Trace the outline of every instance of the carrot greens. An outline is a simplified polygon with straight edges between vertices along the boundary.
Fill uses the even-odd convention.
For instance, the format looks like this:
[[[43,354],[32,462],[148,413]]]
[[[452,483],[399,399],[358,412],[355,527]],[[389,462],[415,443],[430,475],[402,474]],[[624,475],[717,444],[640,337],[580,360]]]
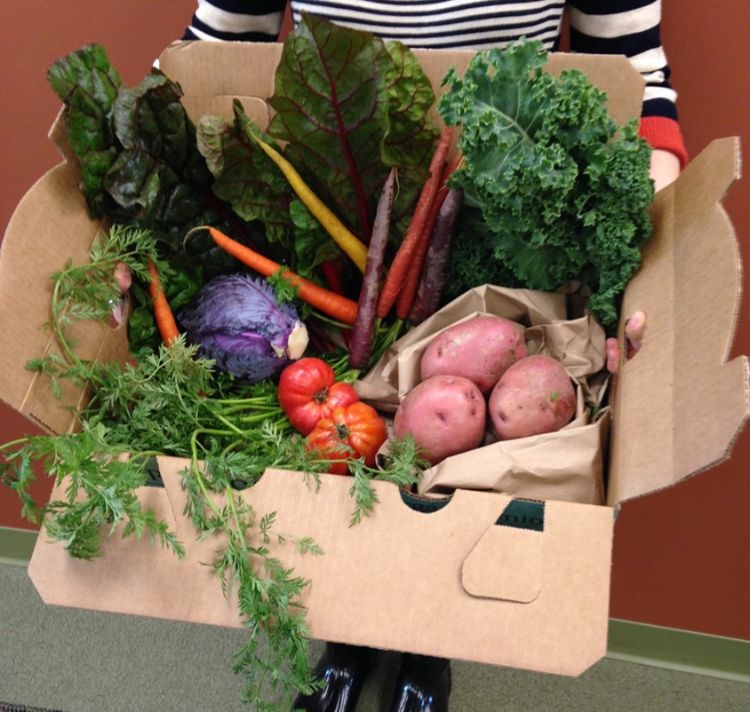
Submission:
[[[153,482],[153,458],[166,455],[187,458],[180,480],[189,498],[187,512],[199,537],[216,536],[219,549],[212,565],[226,596],[235,596],[250,638],[234,659],[234,668],[244,681],[243,699],[256,710],[274,710],[289,703],[298,690],[312,690],[316,684],[309,659],[309,633],[299,598],[309,582],[284,565],[277,555],[278,546],[294,546],[301,554],[322,555],[320,548],[310,537],[292,537],[275,527],[275,511],[258,512],[240,492],[256,483],[268,467],[306,472],[311,490],[331,464],[306,448],[304,439],[295,435],[279,404],[275,384],[268,380],[249,386],[219,371],[180,336],[169,346],[162,343],[123,363],[88,360],[80,356],[71,334],[77,321],[95,318],[107,322],[117,289],[113,275],[116,264],[127,263],[137,281],[148,282],[148,260],[157,259],[150,233],[118,226],[94,241],[89,265],[68,265],[53,276],[53,307],[49,326],[59,347],[27,365],[49,380],[55,394],[71,387],[87,390],[88,398],[75,417],[74,432],[23,437],[0,445],[0,482],[18,494],[25,518],[43,525],[52,539],[62,542],[71,556],[89,560],[101,555],[105,539],[113,536],[147,538],[182,557],[186,548],[167,524],[141,505],[137,489]],[[397,443],[381,469],[369,468],[353,458],[350,463],[356,473],[352,490],[354,523],[370,513],[378,500],[370,481],[375,478],[407,486],[415,482],[421,468],[413,445]],[[57,494],[48,504],[39,505],[30,490],[39,469],[55,479]],[[333,354],[332,365],[342,378],[353,377],[345,355]]]

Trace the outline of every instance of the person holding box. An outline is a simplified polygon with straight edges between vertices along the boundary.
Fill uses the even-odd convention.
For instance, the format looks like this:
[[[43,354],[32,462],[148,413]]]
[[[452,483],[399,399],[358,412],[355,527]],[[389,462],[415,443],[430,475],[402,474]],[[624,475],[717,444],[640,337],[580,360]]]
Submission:
[[[487,0],[468,3],[463,0],[335,0],[291,0],[291,13],[296,24],[304,12],[416,48],[477,50],[504,45],[522,38],[539,39],[549,52],[558,49],[564,13],[568,11],[571,52],[626,55],[646,82],[639,132],[652,148],[651,175],[657,191],[675,180],[688,158],[678,121],[675,92],[670,83],[670,69],[660,40],[661,0],[527,0],[523,1]],[[286,0],[200,0],[182,40],[278,41],[287,4]],[[327,683],[317,694],[296,699],[295,708],[320,712],[350,712],[354,710],[365,678],[372,666],[375,650],[329,642],[314,672]],[[390,708],[394,712],[446,712],[451,685],[449,660],[409,654],[403,655]],[[637,352],[646,327],[645,313],[637,311],[627,321],[628,357]],[[620,361],[620,347],[616,339],[607,340],[607,368],[614,373]]]

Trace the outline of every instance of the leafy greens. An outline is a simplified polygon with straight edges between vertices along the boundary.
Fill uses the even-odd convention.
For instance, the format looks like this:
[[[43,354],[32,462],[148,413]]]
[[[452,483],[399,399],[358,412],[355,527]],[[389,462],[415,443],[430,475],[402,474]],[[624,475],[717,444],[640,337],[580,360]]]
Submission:
[[[185,252],[181,243],[188,230],[198,225],[211,224],[233,233],[237,239],[246,243],[261,239],[264,233],[251,223],[240,218],[212,190],[213,178],[198,150],[194,126],[181,103],[182,88],[155,68],[136,87],[126,88],[100,45],[90,44],[58,60],[48,70],[48,83],[66,106],[64,119],[68,143],[79,161],[81,173],[80,185],[92,218],[106,218],[110,223],[149,229],[159,243],[159,252],[172,268],[170,277],[179,274],[179,278],[162,280],[169,300],[183,303],[190,298],[204,279],[236,267],[234,261],[203,236],[190,241]],[[135,313],[135,329],[131,329],[131,342],[138,347],[153,340],[155,329],[149,327],[139,309]],[[137,289],[134,293],[138,304],[149,304],[147,296]]]
[[[637,135],[635,119],[618,129],[606,110],[605,95],[577,70],[566,70],[558,78],[543,70],[547,55],[539,42],[528,41],[475,54],[462,79],[453,68],[444,78],[449,90],[440,98],[439,111],[446,124],[461,126],[460,148],[465,160],[452,181],[464,190],[466,203],[480,214],[462,221],[463,232],[453,243],[446,298],[452,298],[483,282],[552,291],[570,280],[581,280],[593,290],[588,305],[606,327],[617,321],[617,299],[640,262],[640,247],[651,233],[647,209],[654,195],[649,173],[650,148]],[[472,224],[480,229],[466,231]]]
[[[275,77],[275,90],[268,102],[274,113],[266,134],[245,113],[239,100],[235,102],[233,124],[216,117],[205,117],[198,122],[198,144],[215,179],[214,191],[245,219],[260,219],[270,240],[287,248],[287,261],[299,273],[310,277],[315,267],[340,252],[295,197],[279,172],[251,139],[253,132],[282,151],[312,190],[363,242],[368,242],[378,195],[392,165],[399,166],[399,197],[394,214],[404,222],[422,184],[437,132],[428,112],[436,100],[431,85],[413,53],[401,43],[391,42],[305,14],[295,31],[286,39]]]

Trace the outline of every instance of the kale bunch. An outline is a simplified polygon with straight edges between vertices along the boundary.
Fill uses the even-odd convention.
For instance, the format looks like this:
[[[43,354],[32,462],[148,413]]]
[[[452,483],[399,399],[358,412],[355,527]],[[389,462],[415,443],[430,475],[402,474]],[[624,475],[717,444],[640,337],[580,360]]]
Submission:
[[[650,148],[638,135],[635,118],[619,128],[606,111],[606,94],[592,85],[581,71],[565,70],[558,78],[542,69],[548,57],[539,41],[523,41],[502,49],[492,49],[475,54],[462,78],[451,68],[444,81],[449,88],[440,100],[439,111],[446,124],[461,127],[460,149],[465,159],[461,170],[456,172],[452,184],[463,189],[469,214],[453,244],[445,297],[452,298],[477,285],[490,283],[552,291],[571,280],[580,280],[591,288],[589,307],[606,327],[617,323],[617,299],[641,261],[640,248],[652,232],[647,210],[653,198],[653,185],[649,176]]]

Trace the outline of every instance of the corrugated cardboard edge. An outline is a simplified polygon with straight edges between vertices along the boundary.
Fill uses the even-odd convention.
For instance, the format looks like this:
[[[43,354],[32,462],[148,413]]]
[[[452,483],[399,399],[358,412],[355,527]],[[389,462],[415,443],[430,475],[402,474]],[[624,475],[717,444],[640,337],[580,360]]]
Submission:
[[[75,426],[75,418],[66,406],[81,407],[86,399],[85,391],[69,382],[61,383],[62,398],[56,399],[52,393],[48,377],[25,369],[28,360],[59,351],[51,332],[43,326],[49,321],[52,291],[50,277],[55,271],[62,270],[69,259],[75,264],[87,262],[90,245],[98,233],[106,227],[104,222],[89,217],[84,197],[78,187],[80,174],[77,160],[67,146],[64,129],[64,111],[60,110],[48,136],[65,159],[36,181],[23,197],[13,213],[0,246],[0,304],[18,304],[22,308],[0,309],[0,333],[14,337],[0,339],[0,397],[11,407],[47,432],[66,432]],[[128,354],[127,338],[124,326],[114,330],[103,324],[88,322],[72,326],[69,333],[78,343],[78,352],[82,359],[123,360]],[[63,235],[76,237],[65,242],[65,249],[59,249]]]
[[[183,104],[193,120],[210,112],[213,97],[258,97],[265,100],[273,94],[275,70],[281,56],[281,43],[178,41],[169,45],[159,56],[159,68],[169,77],[180,84],[184,92]],[[644,80],[625,57],[591,54],[551,53],[545,68],[556,75],[567,69],[583,69],[594,85],[607,92],[614,86],[618,86],[618,95],[614,101],[608,101],[608,110],[617,124],[639,115],[642,101]],[[413,49],[438,94],[443,90],[441,83],[449,67],[454,66],[462,74],[475,52],[470,50]]]
[[[546,503],[543,532],[524,531],[494,524],[511,499],[503,494],[458,491],[444,508],[429,514],[409,509],[392,483],[373,481],[379,500],[374,513],[352,528],[349,524],[354,503],[350,495],[351,479],[323,474],[317,493],[303,473],[269,470],[254,487],[242,492],[258,517],[276,511],[275,530],[290,538],[311,536],[326,552],[321,556],[301,555],[290,542],[280,546],[272,536],[270,552],[310,583],[301,597],[312,638],[577,676],[606,654],[610,565],[613,523],[612,511],[606,507],[560,502]],[[29,565],[29,574],[45,603],[235,627],[241,626],[234,594],[227,600],[210,565],[222,543],[218,537],[197,541],[191,521],[183,515],[186,498],[178,475],[188,461],[175,458],[158,459],[165,489],[146,488],[141,492],[144,504],[175,528],[187,551],[184,561],[146,541],[108,539],[104,556],[91,563],[71,559],[59,543],[52,544],[41,534]],[[531,565],[517,554],[519,537],[536,553]]]
[[[740,308],[742,284],[741,256],[735,233],[721,200],[740,173],[738,138],[717,139],[690,163],[677,182],[657,195],[652,211],[660,226],[644,249],[645,264],[628,286],[623,305],[623,318],[638,308],[647,312],[647,334],[639,354],[622,366],[615,388],[610,476],[608,486],[608,504],[613,505],[672,486],[727,459],[750,414],[750,368],[746,355],[729,360]]]

